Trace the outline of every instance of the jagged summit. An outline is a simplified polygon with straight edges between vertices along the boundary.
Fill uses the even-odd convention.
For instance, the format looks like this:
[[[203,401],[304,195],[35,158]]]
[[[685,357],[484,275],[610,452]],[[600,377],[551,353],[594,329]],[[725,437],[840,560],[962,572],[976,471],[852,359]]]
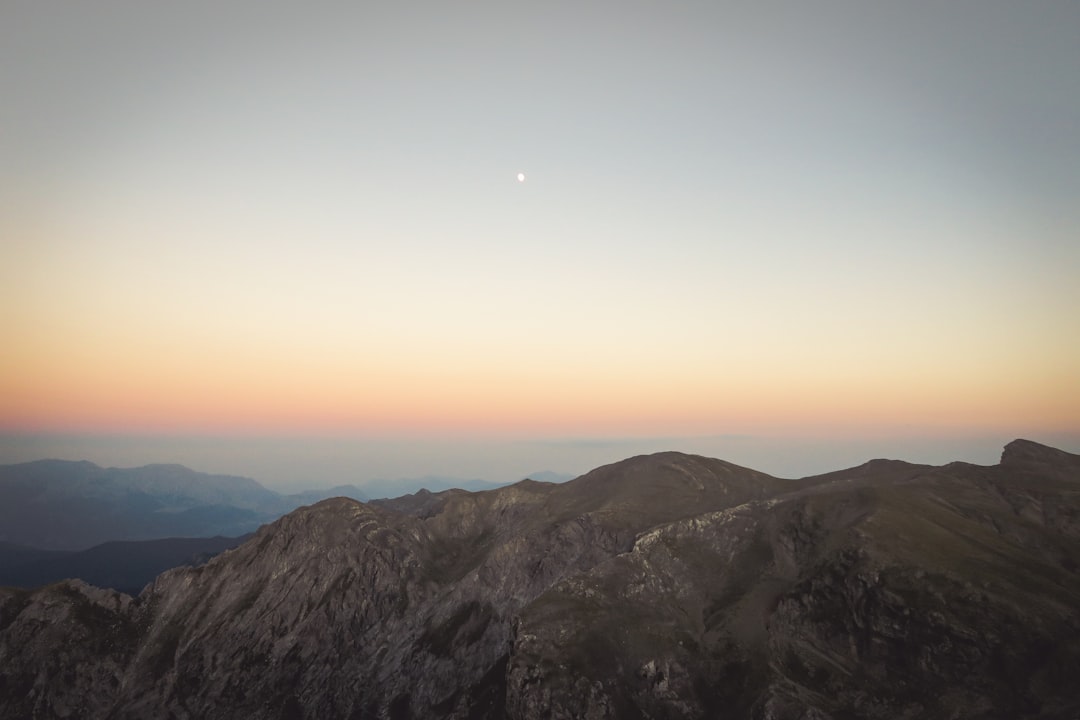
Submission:
[[[448,491],[368,503],[335,497],[294,511],[203,566],[167,571],[136,599],[65,582],[32,592],[0,590],[0,718],[152,718],[514,718],[734,717],[759,719],[854,718],[1072,717],[1080,713],[1080,688],[1072,681],[1080,661],[1080,500],[1075,490],[1077,456],[1019,440],[1009,445],[999,466],[952,464],[939,468],[883,460],[806,480],[782,480],[723,461],[678,453],[646,455],[607,465],[563,484],[524,482],[484,492]]]
[[[1036,463],[1063,466],[1080,467],[1080,456],[1055,448],[1025,439],[1016,439],[1006,445],[1001,456],[1001,464],[1009,466]]]

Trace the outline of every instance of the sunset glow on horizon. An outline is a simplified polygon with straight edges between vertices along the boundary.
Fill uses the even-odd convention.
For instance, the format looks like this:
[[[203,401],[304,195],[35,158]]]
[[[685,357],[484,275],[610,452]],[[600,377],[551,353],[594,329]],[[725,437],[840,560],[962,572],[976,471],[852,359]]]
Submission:
[[[8,99],[0,113],[0,431],[14,436],[57,433],[526,438],[704,436],[742,433],[799,437],[1053,433],[1080,437],[1080,150],[1080,52],[1076,6],[1016,8],[1005,2],[885,9],[832,2],[812,13],[791,2],[782,11],[604,3],[589,7],[425,4],[424,12],[386,7],[283,12],[252,5],[227,11],[197,1],[188,7],[152,2],[138,9],[18,6],[0,10],[0,77]]]

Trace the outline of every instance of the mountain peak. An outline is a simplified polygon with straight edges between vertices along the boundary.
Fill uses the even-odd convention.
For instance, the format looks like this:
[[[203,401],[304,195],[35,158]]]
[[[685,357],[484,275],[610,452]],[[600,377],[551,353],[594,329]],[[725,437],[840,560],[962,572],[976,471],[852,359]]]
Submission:
[[[1017,439],[1005,445],[1000,461],[1002,465],[1011,467],[1049,464],[1057,466],[1074,467],[1080,467],[1080,456],[1070,453],[1026,439]]]
[[[790,487],[789,482],[724,461],[673,451],[667,451],[633,457],[597,468],[573,480],[552,487],[550,494],[552,501],[566,513],[574,515],[595,511],[614,512],[622,521],[645,524],[666,522],[709,510],[724,509]]]
[[[533,720],[545,717],[765,717],[787,720],[806,717],[959,717],[990,706],[1003,717],[1074,717],[1080,709],[1080,689],[1070,680],[1080,659],[1075,637],[1080,596],[1077,480],[1080,457],[1028,441],[1009,444],[998,468],[961,464],[938,468],[881,460],[812,479],[784,480],[718,460],[672,452],[629,458],[558,485],[526,481],[488,492],[444,491],[364,504],[338,496],[298,509],[262,528],[245,543],[197,567],[170,569],[133,599],[62,582],[33,592],[0,589],[0,720],[60,716],[75,707],[87,719],[179,716],[264,718],[338,717]]]

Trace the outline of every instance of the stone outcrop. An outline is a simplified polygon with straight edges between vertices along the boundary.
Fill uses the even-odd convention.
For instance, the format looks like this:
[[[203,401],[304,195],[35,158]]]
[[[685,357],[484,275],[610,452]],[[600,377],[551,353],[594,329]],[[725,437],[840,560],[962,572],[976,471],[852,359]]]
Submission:
[[[1075,717],[1080,709],[1080,551],[1080,457],[1025,441],[1015,441],[993,468],[955,463],[938,468],[883,461],[800,481],[782,480],[717,460],[671,453],[632,458],[559,485],[529,481],[482,493],[453,491],[365,504],[338,497],[298,510],[259,531],[250,541],[199,567],[167,571],[136,598],[67,581],[32,592],[0,589],[0,718],[759,718],[763,719]]]

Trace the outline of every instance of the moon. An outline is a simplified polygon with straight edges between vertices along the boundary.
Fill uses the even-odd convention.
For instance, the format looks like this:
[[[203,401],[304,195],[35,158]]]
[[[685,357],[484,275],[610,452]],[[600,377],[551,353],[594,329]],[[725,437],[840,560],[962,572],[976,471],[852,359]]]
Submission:
[[[518,172],[516,177],[517,177],[518,182],[521,183],[525,181],[525,174],[522,172]]]

